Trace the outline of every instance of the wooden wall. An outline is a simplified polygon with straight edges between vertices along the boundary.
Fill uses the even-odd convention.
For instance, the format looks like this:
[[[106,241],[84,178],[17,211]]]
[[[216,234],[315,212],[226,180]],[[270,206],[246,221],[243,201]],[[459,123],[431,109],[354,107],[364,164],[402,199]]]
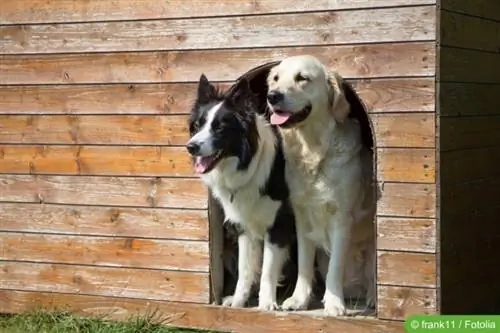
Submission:
[[[434,312],[436,291],[435,110],[435,65],[436,13],[435,0],[322,0],[309,3],[301,0],[280,0],[230,1],[182,1],[134,0],[106,1],[4,0],[0,16],[0,215],[2,236],[0,311],[20,311],[53,292],[68,294],[59,298],[50,297],[52,303],[71,303],[70,294],[78,294],[206,303],[209,299],[206,193],[199,181],[194,179],[183,146],[188,136],[184,125],[198,76],[203,72],[212,80],[227,82],[258,65],[294,54],[312,53],[337,70],[353,84],[369,110],[373,122],[377,149],[377,171],[383,194],[378,211],[378,267],[379,318],[400,320],[411,313]]]
[[[441,0],[440,22],[441,28],[440,36],[438,86],[439,93],[440,153],[439,163],[440,212],[441,312],[446,313],[500,313],[500,286],[496,277],[498,259],[500,255],[500,176],[498,165],[500,157],[500,2],[496,0]]]

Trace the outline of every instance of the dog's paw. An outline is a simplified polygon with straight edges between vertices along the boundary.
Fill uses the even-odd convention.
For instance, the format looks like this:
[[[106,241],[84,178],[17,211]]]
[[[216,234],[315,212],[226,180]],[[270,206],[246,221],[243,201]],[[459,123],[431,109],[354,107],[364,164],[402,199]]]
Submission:
[[[324,312],[326,316],[342,316],[346,314],[346,309],[344,301],[338,297],[334,295],[325,295],[324,300],[323,298],[324,308]]]
[[[227,296],[223,298],[222,302],[222,306],[225,307],[231,307],[231,306],[233,302],[233,298],[235,298],[231,295],[229,296]]]
[[[246,302],[246,299],[232,295],[230,296],[228,296],[224,297],[222,304],[223,307],[228,307],[237,308],[244,307]]]
[[[308,297],[299,297],[295,295],[292,295],[292,296],[285,300],[281,306],[282,309],[286,311],[290,311],[305,310],[307,309],[309,301]]]
[[[258,309],[262,311],[273,311],[278,309],[278,307],[277,303],[270,298],[268,297],[259,297],[259,300]]]

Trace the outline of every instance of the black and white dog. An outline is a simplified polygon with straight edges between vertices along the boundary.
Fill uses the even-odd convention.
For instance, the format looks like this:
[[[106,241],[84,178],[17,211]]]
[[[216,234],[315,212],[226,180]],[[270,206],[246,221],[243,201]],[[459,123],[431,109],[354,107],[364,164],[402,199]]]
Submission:
[[[278,131],[267,122],[259,112],[259,105],[252,92],[248,80],[242,78],[225,92],[219,92],[202,73],[199,81],[196,101],[191,111],[189,123],[190,139],[186,146],[193,159],[194,168],[223,208],[226,222],[234,224],[238,231],[238,281],[233,295],[224,298],[223,306],[242,307],[248,302],[252,287],[257,282],[260,272],[260,282],[258,307],[262,310],[273,310],[277,308],[277,288],[284,264],[289,256],[291,246],[295,240],[295,218],[288,199],[289,193],[284,174],[285,162]]]

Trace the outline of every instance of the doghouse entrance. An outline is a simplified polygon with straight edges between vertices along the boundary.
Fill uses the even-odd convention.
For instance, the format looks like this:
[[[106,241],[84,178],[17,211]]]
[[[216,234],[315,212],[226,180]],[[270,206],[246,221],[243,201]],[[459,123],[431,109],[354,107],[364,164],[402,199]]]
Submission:
[[[208,207],[209,211],[210,245],[211,264],[210,268],[211,288],[211,301],[219,306],[224,297],[233,294],[236,285],[238,249],[236,231],[230,224],[223,224],[224,216],[221,206],[209,195]],[[376,158],[372,125],[365,108],[350,83],[344,82],[344,90],[347,99],[351,106],[350,117],[358,120],[361,126],[363,144],[370,149],[373,155],[374,176],[376,173]],[[280,62],[276,61],[254,68],[242,76],[249,80],[252,90],[259,97],[260,109],[264,115],[266,108],[267,85],[266,80],[269,70]],[[296,253],[291,253],[291,262],[286,265],[283,273],[284,279],[278,291],[277,299],[279,305],[294,292],[297,270]],[[348,309],[348,314],[355,315],[371,316],[375,315],[375,309],[367,308],[364,299],[359,297],[351,298],[346,298],[346,305]],[[314,297],[309,310],[304,312],[311,314],[322,314],[322,307],[321,300],[324,290],[324,282],[320,275],[316,274]],[[255,291],[249,302],[249,307],[257,306],[257,291]],[[374,230],[376,225],[375,220],[373,224]],[[372,197],[377,198],[377,193]],[[374,184],[378,183],[373,179]],[[373,191],[376,192],[376,186]]]

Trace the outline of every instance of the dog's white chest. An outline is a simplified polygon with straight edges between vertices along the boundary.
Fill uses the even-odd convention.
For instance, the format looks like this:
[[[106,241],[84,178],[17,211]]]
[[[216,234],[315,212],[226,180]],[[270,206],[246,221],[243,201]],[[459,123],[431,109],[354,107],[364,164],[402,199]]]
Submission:
[[[221,202],[225,215],[226,220],[240,225],[252,238],[260,239],[264,239],[269,228],[273,225],[278,210],[282,202],[272,200],[268,197],[262,196],[257,188],[245,188],[236,192],[232,192],[221,189],[214,189],[213,194]]]

